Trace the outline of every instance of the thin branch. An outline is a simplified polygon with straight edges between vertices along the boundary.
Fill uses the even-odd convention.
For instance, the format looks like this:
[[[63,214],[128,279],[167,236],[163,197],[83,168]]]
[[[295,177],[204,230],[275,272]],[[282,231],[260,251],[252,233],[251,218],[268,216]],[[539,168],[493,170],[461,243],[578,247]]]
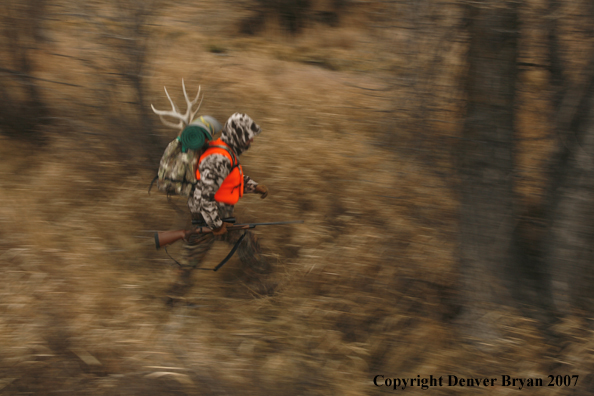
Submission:
[[[82,87],[82,86],[75,84],[68,83],[57,81],[50,80],[37,77],[31,75],[26,73],[21,72],[14,70],[3,68],[0,67],[0,73],[4,73],[14,75],[23,78],[27,79],[48,82],[63,85],[75,87]]]

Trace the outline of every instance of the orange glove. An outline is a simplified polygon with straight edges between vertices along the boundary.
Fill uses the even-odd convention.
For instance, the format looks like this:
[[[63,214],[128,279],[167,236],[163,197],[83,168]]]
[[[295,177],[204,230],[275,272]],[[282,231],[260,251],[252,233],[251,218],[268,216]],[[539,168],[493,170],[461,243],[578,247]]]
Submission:
[[[217,236],[226,234],[228,232],[227,227],[227,225],[232,225],[231,223],[227,223],[223,222],[220,228],[213,229],[212,233]]]
[[[266,198],[268,194],[268,190],[266,186],[261,184],[259,184],[259,185],[255,187],[255,192],[259,194],[261,194],[261,199],[262,199]]]

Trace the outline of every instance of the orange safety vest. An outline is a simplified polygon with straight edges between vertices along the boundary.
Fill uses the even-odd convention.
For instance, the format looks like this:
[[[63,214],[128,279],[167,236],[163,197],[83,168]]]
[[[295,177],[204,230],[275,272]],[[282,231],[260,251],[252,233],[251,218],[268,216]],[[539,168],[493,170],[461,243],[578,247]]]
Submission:
[[[201,163],[208,155],[215,154],[222,154],[230,160],[232,167],[231,171],[227,177],[224,180],[214,197],[217,202],[234,205],[238,202],[239,198],[243,196],[244,184],[243,172],[242,167],[239,163],[236,155],[232,149],[220,139],[214,140],[216,141],[209,142],[208,147],[204,153],[200,157],[196,171],[196,179],[200,180],[199,168]]]

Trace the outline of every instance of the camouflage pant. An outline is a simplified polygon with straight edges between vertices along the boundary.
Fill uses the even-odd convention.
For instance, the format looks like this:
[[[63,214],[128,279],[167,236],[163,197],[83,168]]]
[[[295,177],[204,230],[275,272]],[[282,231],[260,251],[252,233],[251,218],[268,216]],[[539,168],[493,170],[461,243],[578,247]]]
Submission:
[[[193,234],[188,242],[184,245],[185,257],[188,265],[192,268],[196,268],[201,267],[204,258],[213,245],[215,241],[224,241],[232,245],[236,243],[244,232],[246,233],[236,252],[245,270],[260,273],[268,272],[268,265],[265,259],[261,254],[261,249],[255,234],[248,230],[243,231],[232,231],[222,235],[216,236],[211,233],[201,234]]]
[[[266,274],[270,272],[270,266],[267,260],[261,254],[260,246],[254,233],[247,231],[232,231],[220,236],[216,236],[211,233],[203,234],[193,234],[184,246],[184,256],[186,265],[180,269],[176,281],[170,287],[167,292],[169,299],[169,303],[173,304],[173,302],[183,298],[187,292],[193,285],[192,274],[193,270],[202,266],[203,260],[215,241],[224,241],[230,244],[235,244],[243,233],[241,232],[246,232],[245,236],[238,247],[236,253],[240,259],[243,267],[243,280],[249,283],[255,282],[259,282],[260,274]],[[212,268],[217,264],[213,263]]]

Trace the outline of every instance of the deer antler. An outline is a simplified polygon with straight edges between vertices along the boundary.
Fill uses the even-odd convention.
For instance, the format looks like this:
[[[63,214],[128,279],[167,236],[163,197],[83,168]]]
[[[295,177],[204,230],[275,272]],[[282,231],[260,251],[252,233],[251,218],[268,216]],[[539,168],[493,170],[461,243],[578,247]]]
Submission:
[[[187,106],[186,114],[181,114],[178,108],[171,99],[165,86],[164,89],[168,99],[172,106],[172,111],[164,111],[158,110],[151,104],[152,109],[160,118],[164,125],[175,128],[183,129],[184,127],[188,125],[197,113],[201,105],[202,99],[196,110],[192,110],[192,107],[197,103],[201,90],[200,86],[195,99],[191,101],[189,99],[185,87],[184,81],[182,78],[182,87]],[[163,118],[165,116],[171,117],[179,120],[180,121],[176,124]]]

